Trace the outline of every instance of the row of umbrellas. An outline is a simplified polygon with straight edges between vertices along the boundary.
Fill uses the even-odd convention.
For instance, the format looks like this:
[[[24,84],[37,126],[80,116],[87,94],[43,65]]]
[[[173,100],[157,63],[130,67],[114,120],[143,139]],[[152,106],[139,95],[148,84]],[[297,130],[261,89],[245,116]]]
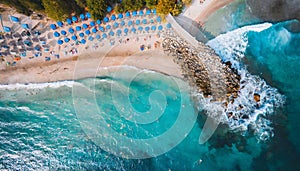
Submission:
[[[114,21],[117,19],[122,19],[124,17],[122,13],[121,13],[117,15],[113,14],[109,19],[109,17],[105,17],[103,20],[103,22],[107,23],[108,22],[111,20]],[[140,12],[134,11],[132,13],[128,12],[125,13],[125,17],[135,16],[140,15],[138,16],[142,16],[144,15],[144,11],[142,10],[138,11]],[[57,23],[56,24],[51,24],[50,23],[50,28],[53,30],[57,29],[57,27],[58,26],[61,27],[65,26],[64,25],[62,21],[57,21]],[[74,23],[78,22],[78,18],[75,16],[74,15],[71,19],[69,18],[66,19],[66,23],[69,25],[72,25],[70,24]],[[84,14],[80,14],[79,18],[83,21],[85,18],[89,19],[91,18],[91,14],[89,13]],[[156,14],[156,9],[152,10],[148,9],[147,11],[146,9],[146,15],[150,15],[151,13]],[[101,20],[97,20],[96,22],[97,24],[101,24]],[[93,21],[89,24],[91,25],[92,23],[95,24],[95,22]]]

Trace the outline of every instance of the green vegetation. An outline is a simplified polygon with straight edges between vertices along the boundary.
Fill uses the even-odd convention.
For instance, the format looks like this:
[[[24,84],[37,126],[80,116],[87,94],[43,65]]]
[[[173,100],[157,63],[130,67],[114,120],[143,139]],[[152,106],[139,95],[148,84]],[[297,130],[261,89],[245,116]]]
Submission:
[[[6,5],[7,5],[16,9],[18,13],[22,13],[23,14],[28,15],[32,14],[32,11],[36,11],[43,12],[44,10],[44,8],[41,2],[41,0],[1,0],[1,4],[2,3]]]
[[[70,7],[69,6],[68,0],[42,0],[43,4],[45,8],[45,10],[48,16],[49,17],[55,20],[64,20],[70,15],[72,11]]]
[[[87,6],[89,10],[89,11],[94,19],[101,19],[106,15],[106,11],[108,6],[105,0],[87,0]]]

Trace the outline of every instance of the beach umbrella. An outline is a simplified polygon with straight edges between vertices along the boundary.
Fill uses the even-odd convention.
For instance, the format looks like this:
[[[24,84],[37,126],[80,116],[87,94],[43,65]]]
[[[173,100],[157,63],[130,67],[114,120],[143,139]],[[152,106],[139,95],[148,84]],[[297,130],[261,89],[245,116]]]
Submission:
[[[68,31],[69,31],[69,33],[73,34],[75,30],[74,30],[71,26]]]
[[[89,36],[88,40],[91,41],[93,41],[95,39],[91,36]]]
[[[140,24],[140,20],[138,20],[140,19],[136,20],[135,24],[138,25]]]
[[[66,37],[65,39],[64,37],[64,42],[68,43],[70,40],[70,39]]]
[[[62,35],[66,35],[68,33],[64,30],[62,30],[61,33]]]
[[[132,17],[133,15],[135,17],[137,14],[136,10],[135,12],[134,10],[132,13]]]
[[[94,27],[95,26],[95,22],[93,21],[91,21],[90,24],[91,27]]]
[[[68,24],[69,25],[71,25],[72,24],[72,20],[69,18],[67,18],[66,21]]]
[[[109,23],[109,18],[107,17],[106,17],[102,20],[107,23],[108,21]]]
[[[163,28],[162,24],[161,26],[160,24],[158,27],[158,31],[159,29],[161,31]]]
[[[125,28],[124,31],[124,33],[128,33],[128,28]]]
[[[122,32],[119,28],[117,31],[117,32],[118,35],[119,37]]]
[[[111,17],[111,20],[115,21],[116,19],[116,17],[114,13]]]
[[[131,20],[129,21],[128,22],[128,26],[132,26],[133,22]]]
[[[135,33],[136,31],[137,30],[133,27],[132,26],[131,32]]]
[[[77,22],[77,17],[76,16],[72,16],[72,20],[73,22]]]
[[[169,29],[171,28],[171,24],[169,23],[165,26]]]
[[[99,26],[99,30],[103,32],[105,31],[104,28],[105,27]]]
[[[142,31],[143,29],[142,25],[141,27],[140,25],[138,28],[139,31]]]
[[[140,16],[143,16],[144,14],[143,10],[140,10],[139,13]]]
[[[77,36],[74,35],[70,38],[75,41],[77,40]]]
[[[114,24],[115,29],[116,27],[117,29],[119,25],[116,21]]]
[[[161,22],[161,17],[159,15],[156,20],[157,22]]]
[[[79,33],[80,38],[81,37],[84,37],[84,33]]]
[[[147,19],[143,19],[142,22],[143,24],[147,24]]]
[[[63,23],[61,21],[57,21],[57,25],[60,27],[63,27]]]
[[[87,43],[86,42],[85,38],[84,40],[83,38],[80,42],[83,44]]]
[[[50,28],[53,30],[55,30],[57,28],[55,24],[50,24]]]
[[[98,19],[96,22],[99,26],[101,24],[101,20]]]
[[[86,19],[85,18],[84,14],[80,14],[81,21],[82,20]]]
[[[147,31],[147,33],[150,29],[150,27],[148,25],[146,28],[145,26],[145,31]]]
[[[60,32],[59,34],[56,30],[54,33],[54,37],[59,37],[60,36]]]
[[[95,37],[96,39],[100,39],[101,37],[98,33]]]
[[[57,42],[60,46],[61,44],[62,46],[63,42],[62,40],[58,40]]]
[[[156,30],[156,26],[154,24],[151,28],[151,30]]]
[[[107,9],[107,11],[108,13],[112,11],[112,7],[108,6]]]
[[[86,30],[85,33],[87,35],[91,34],[90,30]]]
[[[96,27],[95,29],[94,27],[92,30],[93,33],[96,33],[97,31]]]
[[[153,8],[152,13],[156,15],[157,13],[156,14],[156,9],[154,9]]]
[[[128,10],[125,14],[126,17],[130,17],[130,12]]]
[[[121,13],[118,14],[118,19],[122,19],[123,18],[123,14]]]
[[[11,21],[16,23],[20,22],[19,18],[14,16],[10,16]]]
[[[22,24],[22,28],[27,29],[29,29],[29,25],[27,24]]]
[[[109,34],[110,36],[114,36],[114,32],[112,31],[110,31]]]
[[[120,25],[121,23],[121,26],[123,26],[125,25],[125,21],[121,21]]]
[[[86,16],[86,18],[90,19],[91,18],[91,14],[87,12],[85,16]]]
[[[107,38],[107,34],[105,32],[102,36],[103,40],[105,38]]]
[[[112,26],[108,25],[106,27],[107,30],[111,29],[111,27]]]
[[[76,26],[76,31],[80,31],[81,29],[81,27],[80,26]]]
[[[154,21],[152,18],[150,21],[151,24],[155,22]]]
[[[88,27],[88,25],[84,23],[82,26],[82,28],[87,29]]]
[[[146,15],[150,15],[151,14],[151,10],[149,8],[146,12]]]

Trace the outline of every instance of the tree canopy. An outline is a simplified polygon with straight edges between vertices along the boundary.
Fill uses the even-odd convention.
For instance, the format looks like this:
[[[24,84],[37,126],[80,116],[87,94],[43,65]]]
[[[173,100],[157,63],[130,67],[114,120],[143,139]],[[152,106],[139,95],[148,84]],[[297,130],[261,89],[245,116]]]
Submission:
[[[87,6],[89,11],[95,20],[96,19],[101,19],[105,16],[106,12],[108,6],[105,0],[87,0]]]
[[[42,0],[43,4],[45,8],[45,10],[49,17],[55,20],[64,20],[71,14],[72,10],[68,1],[69,0]]]

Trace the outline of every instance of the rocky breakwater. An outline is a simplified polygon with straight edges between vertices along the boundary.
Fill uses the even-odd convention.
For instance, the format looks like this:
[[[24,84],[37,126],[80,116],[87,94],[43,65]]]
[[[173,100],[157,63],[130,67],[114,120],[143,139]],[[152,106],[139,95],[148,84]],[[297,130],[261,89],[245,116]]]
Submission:
[[[162,45],[165,52],[173,56],[175,61],[181,68],[184,78],[188,81],[191,86],[195,88],[197,92],[202,93],[205,98],[209,98],[215,102],[220,102],[225,109],[227,107],[228,103],[232,103],[237,96],[239,91],[240,85],[240,77],[235,70],[230,67],[230,63],[223,63],[214,51],[214,50],[204,44],[199,42],[198,45],[191,45],[171,31],[165,34],[163,40]]]

